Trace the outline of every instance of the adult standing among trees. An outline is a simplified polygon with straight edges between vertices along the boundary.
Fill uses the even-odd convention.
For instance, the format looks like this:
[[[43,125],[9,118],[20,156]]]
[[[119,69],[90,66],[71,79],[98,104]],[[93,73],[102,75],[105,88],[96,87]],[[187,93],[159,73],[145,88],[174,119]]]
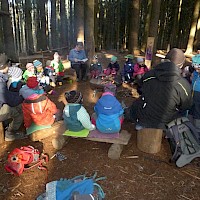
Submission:
[[[142,93],[139,99],[132,104],[126,111],[126,115],[128,119],[133,120],[136,124],[136,130],[141,130],[139,129],[146,128],[165,129],[165,125],[174,119],[178,117],[179,113],[190,108],[192,104],[191,88],[189,84],[186,79],[181,76],[181,68],[185,62],[185,58],[184,54],[181,49],[174,48],[169,51],[164,60],[153,69],[148,72],[142,77],[141,82],[141,87]]]
[[[7,76],[8,68],[7,61],[7,57],[5,54],[1,54],[0,57],[0,122],[3,122],[7,120],[12,119],[5,133],[5,140],[8,141],[15,141],[13,140],[18,139],[24,138],[23,134],[18,132],[18,130],[22,124],[23,122],[23,116],[21,104],[23,100],[23,99],[19,94],[18,92],[12,92],[8,90],[7,86],[8,74]]]
[[[83,43],[81,42],[77,42],[77,43],[74,49],[70,50],[69,57],[70,62],[71,60],[71,66],[74,70],[75,69],[77,77],[77,82],[81,80],[86,81],[86,75],[87,67],[85,63],[88,59],[86,57],[85,50],[83,48]]]

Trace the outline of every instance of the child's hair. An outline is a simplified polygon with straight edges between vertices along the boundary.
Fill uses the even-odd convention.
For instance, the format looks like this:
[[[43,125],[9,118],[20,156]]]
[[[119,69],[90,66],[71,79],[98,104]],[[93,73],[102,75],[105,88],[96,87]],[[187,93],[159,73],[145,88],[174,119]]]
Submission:
[[[104,87],[104,92],[110,92],[114,94],[115,96],[116,90],[116,85],[111,83],[107,83]]]
[[[76,90],[73,90],[65,92],[65,99],[66,99],[68,103],[82,103],[83,99],[82,93]]]
[[[51,60],[47,60],[46,62],[46,66],[50,66],[51,64]]]

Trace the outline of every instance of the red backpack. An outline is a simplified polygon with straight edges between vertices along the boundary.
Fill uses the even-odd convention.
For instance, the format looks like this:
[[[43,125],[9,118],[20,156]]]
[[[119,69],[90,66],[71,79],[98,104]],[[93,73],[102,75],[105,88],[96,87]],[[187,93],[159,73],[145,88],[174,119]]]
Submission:
[[[23,171],[29,169],[33,167],[38,166],[39,169],[47,169],[41,164],[48,161],[48,156],[44,154],[40,156],[40,154],[39,150],[29,145],[30,146],[24,146],[20,148],[15,148],[8,156],[8,160],[5,166],[6,171],[18,176],[22,174]],[[34,164],[31,166],[27,166],[31,164]]]

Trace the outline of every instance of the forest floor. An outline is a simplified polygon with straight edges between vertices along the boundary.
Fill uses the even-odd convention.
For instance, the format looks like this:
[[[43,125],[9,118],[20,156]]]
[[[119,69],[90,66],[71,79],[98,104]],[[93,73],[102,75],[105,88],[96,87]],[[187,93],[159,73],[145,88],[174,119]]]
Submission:
[[[147,154],[138,150],[136,143],[136,132],[132,123],[125,121],[123,124],[122,129],[126,130],[132,134],[129,144],[124,147],[122,154],[119,160],[113,160],[109,159],[107,154],[110,144],[90,141],[75,138],[71,138],[60,152],[68,158],[64,161],[60,161],[55,157],[47,163],[48,177],[46,177],[46,172],[35,168],[23,172],[21,176],[17,177],[7,173],[4,169],[8,154],[16,147],[31,145],[48,154],[50,158],[57,152],[52,146],[51,141],[53,137],[46,138],[41,142],[33,142],[28,139],[20,140],[12,142],[5,142],[1,144],[0,155],[0,199],[11,200],[15,199],[26,200],[34,200],[39,195],[45,191],[45,186],[47,182],[58,180],[61,178],[69,178],[86,173],[88,176],[93,175],[96,171],[98,177],[106,176],[108,178],[99,182],[106,194],[106,199],[113,200],[153,200],[157,199],[162,200],[196,200],[200,199],[199,191],[200,185],[200,169],[199,160],[195,160],[183,168],[178,168],[173,164],[168,162],[171,156],[170,148],[167,141],[163,138],[161,150],[158,154]],[[73,89],[79,90],[83,93],[84,101],[84,105],[90,114],[92,114],[94,105],[101,94],[100,92],[93,98],[93,91],[90,87],[89,81],[85,82],[76,82],[70,83],[66,81],[63,85],[56,88],[56,96],[49,96],[56,104],[58,108],[64,109],[64,92]],[[126,104],[130,105],[135,99],[127,88],[120,87],[118,90],[124,91],[117,96],[121,102],[122,98]],[[105,52],[97,54],[104,67],[108,64],[109,60],[106,56],[110,55]],[[112,51],[112,54],[117,55],[122,67],[124,62],[124,54],[118,54]]]

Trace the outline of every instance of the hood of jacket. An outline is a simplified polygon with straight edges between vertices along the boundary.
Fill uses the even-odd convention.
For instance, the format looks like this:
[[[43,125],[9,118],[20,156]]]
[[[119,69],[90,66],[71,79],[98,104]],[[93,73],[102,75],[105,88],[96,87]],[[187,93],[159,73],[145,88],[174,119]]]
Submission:
[[[145,74],[143,78],[143,82],[144,82],[148,80],[153,78],[157,78],[159,81],[166,82],[173,82],[179,80],[181,77],[181,72],[180,68],[176,67],[176,65],[174,63],[166,61],[166,62],[161,63],[157,65],[154,69],[149,71],[149,72]]]

